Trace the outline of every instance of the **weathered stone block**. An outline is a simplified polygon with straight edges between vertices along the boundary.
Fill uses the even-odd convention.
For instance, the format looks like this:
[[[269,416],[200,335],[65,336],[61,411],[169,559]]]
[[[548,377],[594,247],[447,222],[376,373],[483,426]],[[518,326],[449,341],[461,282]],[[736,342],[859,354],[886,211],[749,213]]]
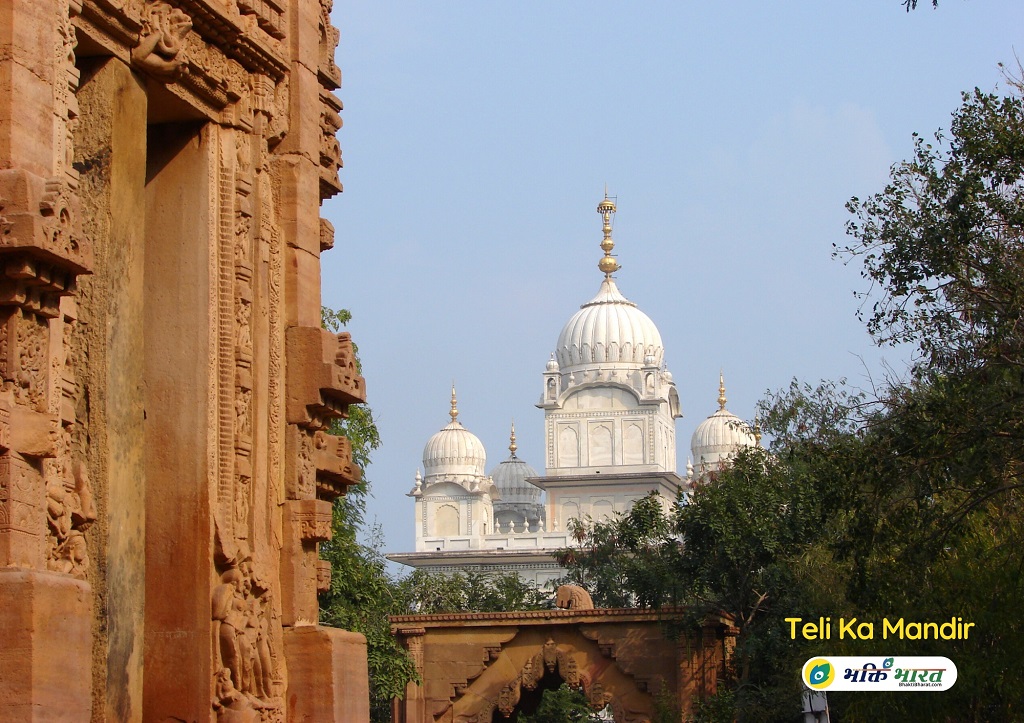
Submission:
[[[275,165],[280,181],[278,195],[280,202],[278,213],[278,225],[289,247],[299,248],[319,258],[321,247],[321,232],[317,206],[310,203],[310,199],[319,197],[319,173],[317,165],[309,158],[293,155],[276,160]]]
[[[349,404],[365,401],[365,381],[356,369],[354,353],[350,335],[346,333],[334,334],[318,327],[305,327],[297,326],[286,329],[286,353],[287,361],[286,384],[286,416],[289,423],[307,425],[344,414]]]
[[[330,540],[332,536],[332,503],[318,499],[310,500],[295,500],[286,502],[286,513],[300,542],[305,545]]]
[[[32,568],[41,568],[45,566],[46,490],[40,471],[15,452],[7,452],[0,456],[0,567],[6,566]]]
[[[361,634],[320,626],[309,625],[285,629],[284,644],[289,675],[287,720],[294,721],[369,721],[369,688],[366,674],[367,658],[365,637]]]
[[[288,324],[310,327],[319,327],[321,316],[320,295],[321,283],[319,267],[319,255],[289,246],[285,254],[285,300]]]
[[[321,87],[316,75],[315,57],[312,66],[308,67],[301,63],[293,63],[290,76],[290,87],[289,106],[290,126],[288,135],[283,139],[279,149],[281,153],[300,155],[315,163],[319,152],[321,131],[319,123],[320,113],[319,91]],[[311,49],[313,54],[318,53],[315,43]]]
[[[317,622],[319,614],[317,595],[317,567],[318,563],[317,540],[330,538],[331,504],[321,500],[288,500],[284,506],[284,544],[281,563],[282,605],[282,621],[283,625],[310,624]]]
[[[91,590],[88,583],[55,573],[0,568],[0,627],[3,643],[0,647],[0,669],[6,672],[0,676],[0,702],[5,720],[34,721],[89,721],[91,711],[90,677],[87,673],[91,664]]]
[[[49,268],[50,264],[70,274],[87,273],[93,264],[92,244],[78,234],[79,212],[77,199],[61,179],[48,179],[20,169],[0,170],[0,199],[6,230],[0,237],[0,252],[7,254],[18,251],[26,251],[30,259],[38,259],[48,263],[37,269],[33,264],[22,262],[22,271],[12,274],[8,268],[6,276],[35,281],[37,285],[59,292],[68,291],[69,284],[62,274],[55,276]]]
[[[313,460],[316,471],[318,493],[329,498],[344,494],[349,486],[356,484],[361,480],[361,469],[353,463],[351,444],[347,438],[329,434],[321,430],[315,433]]]

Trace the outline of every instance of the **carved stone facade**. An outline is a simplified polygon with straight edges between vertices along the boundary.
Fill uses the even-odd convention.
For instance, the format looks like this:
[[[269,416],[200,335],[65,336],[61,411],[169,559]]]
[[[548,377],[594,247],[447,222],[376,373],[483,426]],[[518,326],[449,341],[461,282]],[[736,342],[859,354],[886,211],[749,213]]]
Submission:
[[[318,626],[317,592],[329,586],[330,570],[316,548],[331,536],[331,502],[361,478],[348,442],[327,432],[329,422],[366,397],[349,336],[320,328],[320,252],[334,246],[333,227],[318,216],[321,201],[339,191],[340,75],[333,58],[339,34],[330,24],[331,0],[0,0],[0,630],[0,704],[11,719],[134,720],[362,720],[369,714],[364,641],[361,636]]]
[[[695,702],[714,694],[738,633],[728,616],[714,616],[706,620],[701,628],[675,638],[668,633],[673,622],[679,625],[686,615],[683,609],[648,611],[631,609],[585,609],[510,613],[477,613],[391,617],[392,630],[411,655],[422,683],[409,683],[404,699],[395,699],[392,710],[394,723],[484,723],[511,718],[516,711],[532,711],[539,702],[541,691],[564,683],[583,692],[596,712],[609,707],[616,723],[651,723],[659,705],[676,708],[683,719],[688,719]]]

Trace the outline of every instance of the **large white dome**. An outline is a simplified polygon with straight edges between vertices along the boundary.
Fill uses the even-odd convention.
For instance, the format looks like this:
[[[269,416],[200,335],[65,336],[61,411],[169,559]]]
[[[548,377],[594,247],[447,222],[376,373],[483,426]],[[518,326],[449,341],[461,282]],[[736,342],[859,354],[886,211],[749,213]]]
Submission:
[[[660,334],[653,321],[632,302],[624,297],[610,277],[606,277],[602,283],[599,293],[576,312],[565,325],[558,338],[556,353],[559,366],[563,372],[577,366],[621,364],[632,366],[651,365],[661,366],[664,350]]]

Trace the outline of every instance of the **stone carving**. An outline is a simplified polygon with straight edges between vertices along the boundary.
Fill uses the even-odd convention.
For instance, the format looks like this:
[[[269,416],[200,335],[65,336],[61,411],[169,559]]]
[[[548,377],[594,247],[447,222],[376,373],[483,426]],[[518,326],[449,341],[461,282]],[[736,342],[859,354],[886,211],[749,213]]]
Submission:
[[[33,314],[17,314],[13,315],[16,351],[16,357],[8,372],[12,377],[15,399],[19,403],[39,411],[46,410],[47,373],[48,369],[47,357],[49,328],[44,320],[39,319]]]
[[[331,576],[332,572],[331,563],[325,560],[317,560],[317,593],[325,593],[330,590]]]
[[[359,482],[362,470],[352,461],[351,443],[347,438],[329,434],[319,429],[314,435],[313,461],[316,471],[317,490],[323,498],[331,499],[345,493],[348,487]]]
[[[594,711],[602,711],[612,700],[613,696],[603,688],[600,682],[594,682],[585,693],[589,704]]]
[[[254,16],[259,27],[272,37],[280,40],[285,37],[283,18],[283,10],[279,0],[237,0],[237,5],[241,14]]]
[[[333,8],[333,0],[320,0],[320,13],[319,30],[320,34],[318,75],[321,84],[332,90],[338,88],[341,83],[341,73],[334,60],[334,55],[340,36],[339,31],[331,24],[330,15]]]
[[[499,693],[495,705],[505,718],[510,717],[520,700],[522,688],[533,691],[546,673],[558,673],[567,686],[578,689],[583,685],[576,661],[564,651],[561,650],[550,636],[540,651],[527,661],[518,676]]]
[[[334,247],[335,239],[335,230],[332,224],[326,219],[320,217],[320,248],[321,252],[330,250]]]
[[[212,617],[215,623],[215,633],[221,666],[216,675],[216,688],[213,706],[223,716],[228,715],[223,711],[232,711],[234,716],[248,710],[261,712],[281,707],[277,682],[276,663],[272,654],[270,637],[272,600],[269,588],[254,572],[251,558],[246,556],[235,565],[229,567],[222,573],[220,583],[214,589],[212,597]],[[253,713],[249,720],[265,720],[269,716]],[[231,720],[247,720],[240,717],[230,717]]]
[[[180,73],[183,60],[178,57],[185,45],[185,40],[192,28],[192,19],[181,10],[162,0],[151,0],[146,6],[143,15],[143,27],[138,44],[131,52],[132,61],[136,66],[157,78],[166,81],[173,81]]]
[[[296,498],[301,499],[311,499],[315,496],[316,486],[316,466],[313,460],[314,446],[312,435],[303,431],[299,431],[299,446],[297,472],[298,476],[296,487]]]
[[[317,327],[291,326],[285,332],[287,358],[305,360],[303,364],[294,363],[286,365],[286,421],[312,428],[319,428],[325,420],[342,415],[350,404],[365,401],[365,385],[355,366],[351,338],[348,333],[335,334]]]
[[[341,154],[341,149],[336,137],[336,133],[343,125],[339,113],[342,108],[340,101],[331,93],[325,90],[320,93],[321,101],[321,115],[320,119],[321,139],[319,156],[320,170],[320,191],[322,199],[327,199],[340,192],[343,188],[338,180],[338,170],[343,166]]]
[[[79,579],[86,579],[89,567],[89,558],[84,533],[96,518],[96,509],[84,464],[78,461],[72,462],[70,471],[65,468],[66,449],[62,449],[50,467],[57,474],[46,475],[46,507],[48,527],[48,552],[47,566],[50,570],[71,575]]]
[[[243,300],[236,301],[236,353],[243,357],[247,357],[251,359],[253,344],[251,325],[251,303]]]
[[[575,585],[567,584],[558,587],[556,593],[556,607],[564,609],[591,610],[595,608],[590,594],[582,587]]]
[[[252,430],[251,407],[252,395],[252,391],[248,389],[238,388],[234,405],[235,411],[235,433],[237,437],[246,438],[251,438]]]

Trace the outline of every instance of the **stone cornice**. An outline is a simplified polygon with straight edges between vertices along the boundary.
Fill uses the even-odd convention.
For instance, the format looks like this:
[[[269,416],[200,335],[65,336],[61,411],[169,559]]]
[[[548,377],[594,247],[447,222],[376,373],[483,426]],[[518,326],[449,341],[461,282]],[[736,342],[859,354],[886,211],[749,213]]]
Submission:
[[[407,628],[449,627],[451,623],[461,623],[468,626],[535,625],[549,625],[553,623],[580,624],[592,623],[681,620],[692,611],[687,607],[665,607],[657,609],[619,608],[599,608],[582,611],[561,609],[507,612],[447,613],[438,614],[389,616],[393,633],[404,634]],[[705,624],[720,624],[731,629],[734,618],[725,611],[705,617]]]

